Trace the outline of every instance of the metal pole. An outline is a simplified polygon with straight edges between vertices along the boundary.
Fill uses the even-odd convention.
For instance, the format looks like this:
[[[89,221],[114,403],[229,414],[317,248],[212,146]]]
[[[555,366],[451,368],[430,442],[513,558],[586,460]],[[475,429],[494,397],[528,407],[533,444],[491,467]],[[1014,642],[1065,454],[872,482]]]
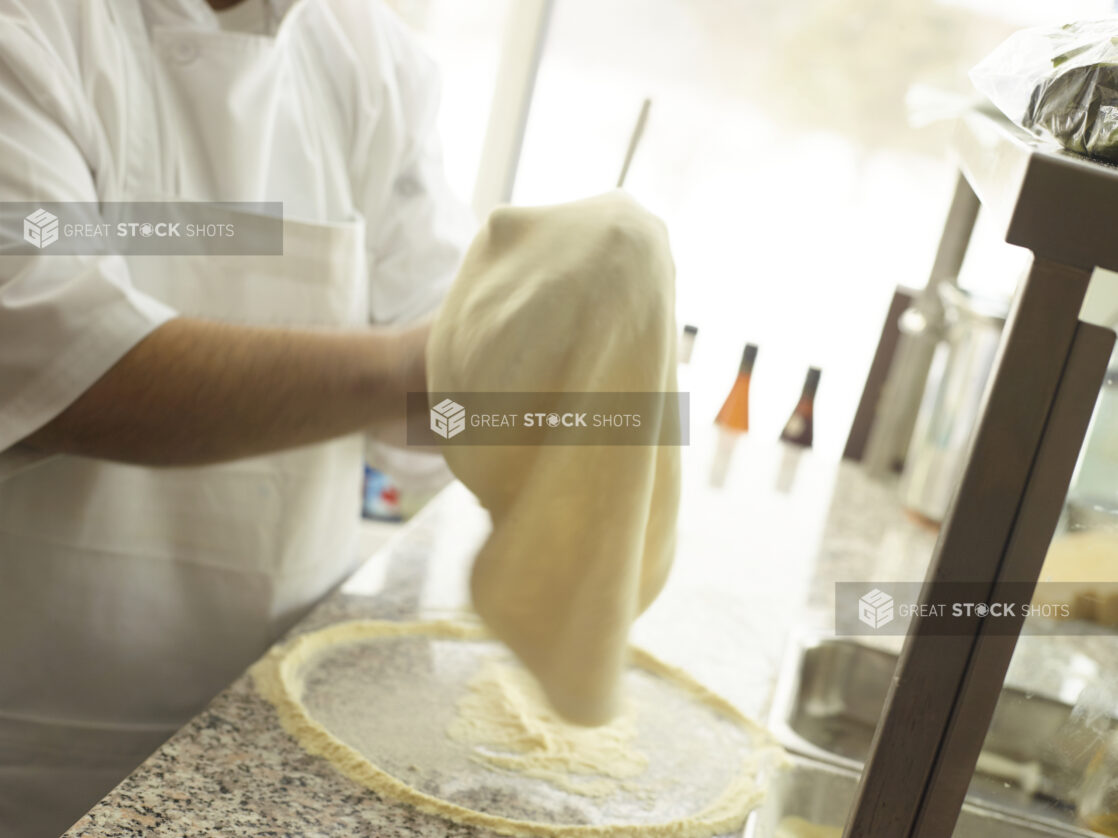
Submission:
[[[944,282],[954,282],[959,274],[981,204],[964,175],[959,174],[938,250],[927,284],[914,307],[922,316],[925,326],[919,334],[901,333],[894,358],[886,378],[866,446],[863,462],[868,473],[875,475],[887,474],[904,457],[913,429],[943,320],[943,311],[939,296],[939,286]]]

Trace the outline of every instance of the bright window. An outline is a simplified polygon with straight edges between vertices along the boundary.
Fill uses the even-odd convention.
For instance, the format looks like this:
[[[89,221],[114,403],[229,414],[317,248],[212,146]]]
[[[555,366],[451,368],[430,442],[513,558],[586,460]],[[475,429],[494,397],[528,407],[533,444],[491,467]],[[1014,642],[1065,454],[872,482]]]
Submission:
[[[943,125],[911,129],[904,96],[915,82],[970,94],[966,71],[1016,27],[1053,19],[1054,3],[982,0],[947,4],[924,0],[751,0],[557,0],[536,89],[514,197],[517,203],[543,203],[571,199],[613,187],[642,99],[653,99],[651,118],[625,186],[669,223],[678,271],[678,317],[700,328],[691,378],[693,422],[709,424],[730,387],[744,342],[760,344],[751,393],[752,432],[775,439],[796,402],[809,364],[824,369],[816,406],[816,449],[836,457],[842,450],[895,285],[924,287],[955,178],[944,151],[948,137]],[[1108,2],[1059,3],[1057,19],[1107,13]]]

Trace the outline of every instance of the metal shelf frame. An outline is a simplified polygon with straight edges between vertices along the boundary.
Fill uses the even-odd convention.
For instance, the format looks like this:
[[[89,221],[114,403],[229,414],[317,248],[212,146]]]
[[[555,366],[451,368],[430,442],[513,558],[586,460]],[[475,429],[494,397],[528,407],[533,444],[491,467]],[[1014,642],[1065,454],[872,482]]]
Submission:
[[[1079,321],[1080,308],[1094,267],[1118,270],[1118,169],[1043,145],[992,113],[973,110],[958,120],[953,148],[960,172],[954,207],[982,207],[993,214],[1007,241],[1033,252],[1031,268],[1016,292],[959,487],[942,528],[920,596],[923,603],[943,602],[957,583],[971,583],[995,601],[1004,585],[1036,585],[1114,343],[1115,332]],[[952,834],[1025,617],[1020,616],[1011,634],[992,634],[988,620],[971,616],[966,635],[938,635],[930,620],[913,620],[844,832],[845,838],[947,838]],[[970,237],[977,212],[951,212],[945,226],[937,262],[953,262]]]

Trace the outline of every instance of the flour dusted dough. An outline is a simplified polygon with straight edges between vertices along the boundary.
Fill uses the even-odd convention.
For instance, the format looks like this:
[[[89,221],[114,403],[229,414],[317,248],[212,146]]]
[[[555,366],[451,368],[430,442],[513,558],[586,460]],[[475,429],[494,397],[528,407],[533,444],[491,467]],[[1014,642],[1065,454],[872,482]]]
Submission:
[[[675,446],[597,446],[575,445],[495,446],[447,445],[443,450],[451,470],[473,491],[492,516],[493,532],[475,560],[471,581],[473,604],[485,623],[537,677],[553,706],[568,720],[589,725],[606,723],[621,708],[620,681],[629,626],[661,590],[672,562],[679,495],[679,451]],[[435,322],[427,349],[429,392],[675,392],[674,270],[663,224],[619,191],[590,199],[552,207],[497,209],[475,240]]]
[[[275,706],[282,725],[308,753],[326,758],[351,779],[385,797],[411,805],[418,810],[464,824],[524,838],[703,838],[740,829],[745,819],[764,797],[758,778],[766,767],[772,767],[781,752],[767,733],[728,702],[702,686],[690,676],[634,646],[627,649],[631,664],[673,683],[694,700],[753,735],[757,750],[741,764],[730,782],[710,805],[689,817],[656,824],[569,825],[516,820],[471,809],[428,795],[376,766],[354,748],[332,735],[324,726],[311,716],[301,699],[305,688],[299,673],[317,655],[338,645],[379,638],[423,637],[479,641],[491,636],[477,625],[443,621],[406,622],[358,621],[338,624],[299,637],[286,646],[276,648],[251,669],[258,691]],[[475,731],[492,731],[493,717],[492,693],[482,685],[480,705],[465,704],[461,733],[469,739]],[[592,757],[599,768],[615,762],[619,751],[609,746]],[[569,763],[574,769],[585,768],[587,755],[570,753]],[[563,771],[564,759],[552,760],[546,771],[557,775]],[[625,715],[619,721],[618,745],[624,753]],[[637,766],[632,762],[617,771],[622,776]],[[536,729],[537,736],[555,735],[545,727]],[[546,714],[536,710],[537,724]]]

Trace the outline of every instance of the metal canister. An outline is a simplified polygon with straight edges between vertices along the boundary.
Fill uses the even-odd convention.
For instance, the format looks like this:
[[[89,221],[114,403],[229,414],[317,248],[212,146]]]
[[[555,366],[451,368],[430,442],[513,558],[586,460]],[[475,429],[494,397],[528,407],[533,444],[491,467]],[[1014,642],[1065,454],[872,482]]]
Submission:
[[[980,297],[964,291],[953,284],[943,283],[939,290],[945,313],[944,327],[937,345],[910,443],[901,482],[902,501],[906,509],[923,521],[937,526],[943,520],[962,475],[968,449],[980,412],[983,395],[995,361],[1008,307],[1008,301]]]

